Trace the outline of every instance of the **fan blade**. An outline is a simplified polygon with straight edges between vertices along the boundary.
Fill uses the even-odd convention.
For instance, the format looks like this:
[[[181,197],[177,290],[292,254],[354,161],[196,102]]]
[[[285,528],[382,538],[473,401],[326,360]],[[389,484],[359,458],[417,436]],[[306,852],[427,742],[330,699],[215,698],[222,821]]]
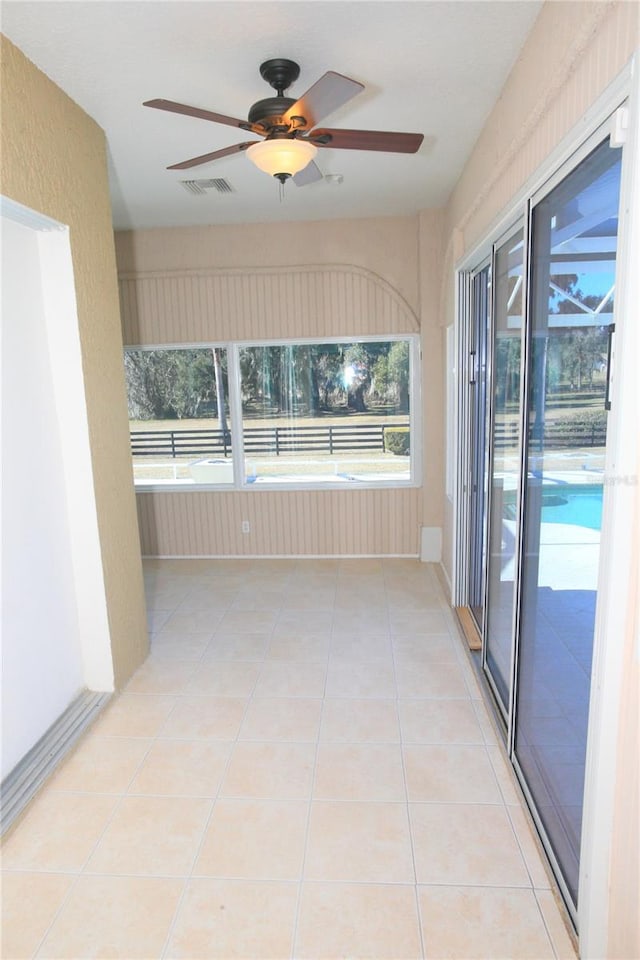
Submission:
[[[173,170],[178,170],[187,169],[196,166],[245,150],[254,143],[259,141],[244,142],[203,155],[171,165],[166,169]]]
[[[416,153],[423,141],[425,135],[408,133],[377,131],[337,129],[315,129],[305,138],[318,147],[405,153]]]
[[[293,104],[284,115],[285,121],[291,122],[293,117],[303,117],[305,121],[304,127],[299,129],[310,129],[319,121],[333,112],[363,90],[365,85],[337,73],[329,71],[307,90],[305,94]]]
[[[314,161],[311,161],[305,168],[293,176],[293,182],[300,187],[323,179],[323,174]]]
[[[243,129],[252,131],[263,135],[264,131],[259,127],[246,121],[213,112],[199,108],[163,99],[154,99],[143,103],[144,106],[150,107],[206,120],[236,127]]]

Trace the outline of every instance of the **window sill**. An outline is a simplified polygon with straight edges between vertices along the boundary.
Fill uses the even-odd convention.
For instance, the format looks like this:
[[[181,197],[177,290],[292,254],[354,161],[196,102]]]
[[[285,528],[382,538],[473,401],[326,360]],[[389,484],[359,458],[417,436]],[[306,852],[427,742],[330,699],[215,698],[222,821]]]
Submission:
[[[251,483],[237,484],[208,484],[170,481],[149,483],[145,482],[134,482],[135,493],[168,493],[213,492],[294,491],[369,490],[415,489],[421,487],[421,483],[416,480],[396,481],[366,481],[344,477],[336,477],[330,481],[325,480],[316,482],[310,481],[301,482],[286,478],[278,479],[260,479]]]

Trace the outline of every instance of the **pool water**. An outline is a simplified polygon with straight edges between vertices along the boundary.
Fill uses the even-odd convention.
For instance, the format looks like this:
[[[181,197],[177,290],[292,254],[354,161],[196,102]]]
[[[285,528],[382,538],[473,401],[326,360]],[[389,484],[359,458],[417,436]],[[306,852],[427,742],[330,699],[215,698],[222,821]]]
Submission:
[[[557,485],[545,485],[543,493],[542,522],[567,524],[585,527],[597,531],[601,529],[603,485],[564,485]],[[510,491],[505,497],[504,504],[505,517],[515,521],[515,493]]]
[[[599,531],[601,527],[603,486],[599,485],[568,485],[555,487],[543,494],[542,521],[549,523],[560,523],[580,526]]]

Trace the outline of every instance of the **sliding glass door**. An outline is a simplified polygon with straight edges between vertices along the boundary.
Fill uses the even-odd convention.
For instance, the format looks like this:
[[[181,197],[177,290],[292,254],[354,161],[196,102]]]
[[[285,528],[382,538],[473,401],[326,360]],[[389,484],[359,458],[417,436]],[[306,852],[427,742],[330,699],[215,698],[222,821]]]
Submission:
[[[485,641],[483,651],[484,664],[502,713],[506,717],[510,704],[517,560],[518,487],[520,472],[520,408],[524,294],[523,229],[519,229],[494,250],[494,285],[491,364],[492,423],[490,445],[488,560],[488,577],[486,599]]]
[[[465,332],[461,340],[460,368],[469,370],[462,396],[464,417],[461,456],[464,498],[459,500],[465,531],[458,604],[471,610],[482,634],[482,667],[504,723],[505,741],[570,909],[577,907],[583,801],[607,430],[622,150],[611,147],[608,139],[596,139],[530,199],[520,221],[495,244],[483,266],[465,275]]]
[[[607,419],[609,339],[612,333],[621,161],[621,153],[604,142],[532,208],[530,353],[528,364],[527,419],[520,619],[515,719],[515,757],[573,902],[577,901],[586,744],[598,568]]]

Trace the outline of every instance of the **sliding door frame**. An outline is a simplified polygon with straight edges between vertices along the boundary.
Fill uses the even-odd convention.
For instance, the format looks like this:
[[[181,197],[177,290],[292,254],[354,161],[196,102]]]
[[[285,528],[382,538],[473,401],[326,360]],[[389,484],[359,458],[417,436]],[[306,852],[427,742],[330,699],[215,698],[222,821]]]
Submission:
[[[578,905],[574,903],[541,817],[538,813],[534,799],[516,754],[516,724],[518,712],[518,685],[520,644],[523,606],[524,539],[527,502],[526,482],[529,448],[530,406],[528,402],[529,390],[532,373],[530,364],[533,336],[532,319],[528,305],[523,355],[525,362],[524,386],[525,392],[521,402],[521,418],[520,506],[518,514],[519,534],[518,538],[517,607],[513,640],[513,670],[511,678],[511,700],[508,730],[508,752],[537,828],[572,920],[578,929]],[[527,274],[527,290],[531,290],[534,265],[531,256],[532,230],[534,209],[542,201],[563,181],[572,174],[595,149],[609,138],[611,131],[610,117],[579,146],[575,152],[531,197],[528,203],[527,218],[528,269]],[[607,530],[603,519],[600,543],[604,541]],[[599,572],[596,606],[599,602],[598,595],[601,588],[602,576]],[[593,649],[594,655],[598,638],[594,625]],[[601,549],[598,561],[599,571],[604,563]],[[593,692],[594,678],[592,670],[590,698]],[[614,305],[614,320],[620,310]],[[586,791],[586,783],[583,795],[583,810]],[[532,299],[527,296],[529,306]]]
[[[495,432],[495,411],[493,381],[495,364],[496,304],[497,281],[495,267],[497,251],[521,230],[523,231],[522,302],[522,320],[519,395],[519,409],[520,429],[517,459],[519,465],[516,498],[516,514],[517,518],[515,554],[516,568],[514,598],[512,613],[512,638],[518,634],[519,595],[518,597],[521,536],[520,514],[522,499],[522,465],[524,461],[524,438],[522,432],[522,412],[524,408],[526,371],[526,359],[525,335],[528,328],[528,270],[529,252],[528,219],[522,215],[500,236],[493,241],[491,248],[491,262],[493,279],[489,336],[487,346],[487,450],[486,465],[487,491],[485,511],[485,540],[487,547],[487,558],[484,574],[484,584],[481,663],[483,672],[491,689],[493,698],[505,726],[508,747],[511,741],[511,719],[513,715],[513,698],[515,667],[513,641],[509,677],[509,699],[505,708],[487,662],[487,637],[489,586],[489,553],[492,509],[489,483],[493,473],[493,448]]]
[[[457,453],[454,483],[455,525],[455,544],[464,544],[464,550],[454,549],[454,574],[452,588],[454,606],[469,608],[470,582],[469,546],[472,523],[471,501],[473,493],[472,458],[470,445],[459,440],[470,436],[473,416],[470,387],[474,376],[472,356],[473,333],[470,321],[474,308],[473,281],[487,266],[492,267],[491,253],[485,253],[471,269],[457,271],[456,300],[456,314],[465,319],[464,323],[456,324],[455,348],[456,354],[457,388],[455,394],[455,436],[457,440]],[[487,308],[491,316],[493,292],[489,295]],[[484,536],[486,536],[486,502],[484,516]],[[484,573],[481,595],[485,595]]]
[[[613,622],[623,624],[623,612],[615,599],[616,580],[623,579],[633,548],[631,529],[623,523],[624,504],[632,503],[632,491],[626,490],[616,505],[605,482],[604,508],[589,717],[578,907],[574,909],[549,843],[542,840],[567,903],[568,912],[580,933],[581,955],[588,959],[606,955],[609,876],[614,809],[616,750],[620,728],[618,710],[622,681],[622,653],[618,645],[604,642]],[[622,185],[617,268],[620,289],[615,315],[632,317],[631,308],[639,286],[633,275],[640,231],[640,176],[633,167],[640,159],[640,64],[634,57],[492,223],[481,240],[457,262],[455,272],[457,298],[455,328],[457,382],[456,386],[455,439],[459,456],[467,449],[464,414],[467,365],[464,328],[468,318],[469,297],[464,295],[469,275],[525,219],[525,257],[530,249],[532,207],[589,154],[613,130],[616,134],[623,126],[620,111],[626,109],[629,120],[622,167]],[[631,466],[632,461],[624,446],[623,435],[634,423],[632,352],[622,344],[638,342],[638,333],[621,329],[631,325],[631,320],[616,327],[617,348],[614,352],[613,414],[610,420],[604,478],[615,476],[621,462]],[[454,491],[454,524],[452,600],[455,606],[465,606],[468,596],[464,552],[469,539],[460,535],[463,530],[468,533],[468,498],[464,494],[464,476],[459,464]],[[527,405],[530,346],[529,297],[523,307],[525,338],[522,349],[520,467],[519,488],[526,475],[526,440],[529,425]],[[513,655],[509,720],[505,730],[507,749],[529,806],[532,800],[514,757],[514,721],[518,652]],[[517,594],[514,615],[514,638],[521,631],[522,541],[525,491],[518,490]],[[530,265],[527,261],[526,274],[528,287]],[[492,699],[496,694],[487,683]]]

